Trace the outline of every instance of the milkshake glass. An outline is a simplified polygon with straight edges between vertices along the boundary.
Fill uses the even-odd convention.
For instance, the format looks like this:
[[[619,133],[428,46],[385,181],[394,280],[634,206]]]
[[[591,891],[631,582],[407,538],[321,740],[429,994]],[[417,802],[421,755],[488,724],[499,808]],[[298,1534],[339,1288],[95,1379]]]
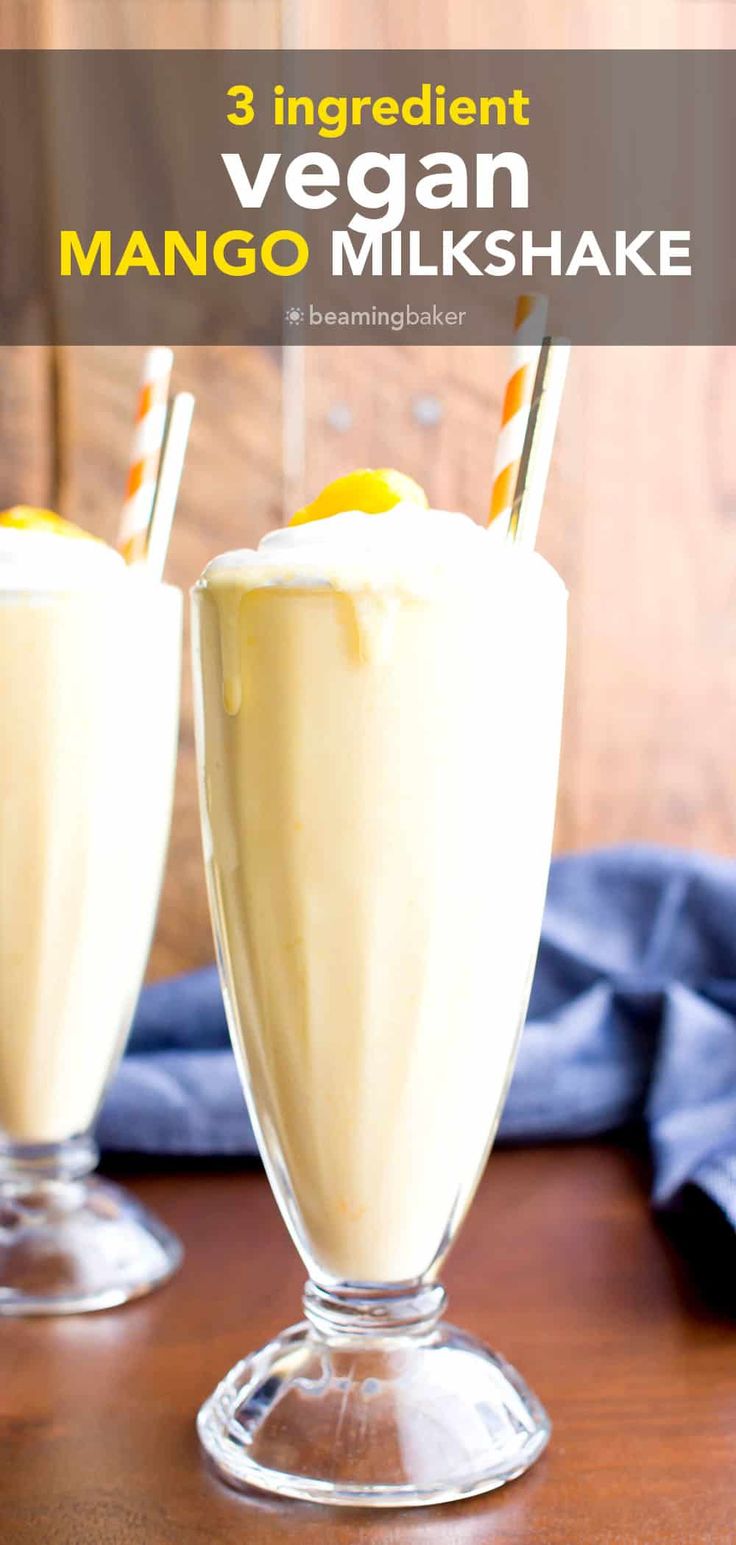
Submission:
[[[564,672],[566,591],[558,576],[538,555],[502,545],[463,515],[400,505],[383,515],[349,512],[270,535],[256,552],[231,553],[209,565],[194,594],[203,829],[213,918],[230,1030],[248,1105],[275,1197],[310,1276],[304,1295],[305,1320],[233,1369],[199,1413],[201,1441],[225,1479],[315,1501],[362,1505],[418,1505],[485,1491],[522,1472],[544,1448],[550,1428],[543,1408],[508,1364],[441,1319],[446,1294],[436,1278],[486,1162],[511,1074],[537,951],[553,827]]]
[[[0,532],[0,1315],[78,1311],[117,1305],[166,1279],[180,1261],[180,1247],[169,1231],[115,1185],[90,1177],[98,1156],[89,1132],[127,1037],[149,952],[167,847],[176,757],[181,635],[181,592],[135,576],[103,544],[8,530]]]

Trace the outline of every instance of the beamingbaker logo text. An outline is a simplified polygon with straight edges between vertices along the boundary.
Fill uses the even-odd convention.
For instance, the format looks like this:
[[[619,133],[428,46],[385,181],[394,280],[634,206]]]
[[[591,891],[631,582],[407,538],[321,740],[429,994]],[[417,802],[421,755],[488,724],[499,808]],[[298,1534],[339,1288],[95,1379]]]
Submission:
[[[300,326],[306,323],[310,328],[327,327],[356,328],[379,328],[399,332],[406,328],[426,327],[431,329],[462,327],[468,315],[467,310],[447,310],[436,305],[424,311],[406,304],[403,308],[382,309],[375,307],[346,310],[321,310],[310,303],[307,308],[294,306],[286,309],[283,320],[290,326]]]

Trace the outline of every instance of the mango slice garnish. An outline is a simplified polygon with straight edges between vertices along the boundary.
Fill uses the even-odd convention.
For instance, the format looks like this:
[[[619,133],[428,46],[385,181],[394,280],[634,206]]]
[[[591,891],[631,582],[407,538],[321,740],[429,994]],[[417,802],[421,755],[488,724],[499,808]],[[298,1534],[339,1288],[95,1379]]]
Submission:
[[[98,540],[85,530],[50,510],[28,505],[17,505],[0,512],[0,527],[57,535],[75,539]]]
[[[385,513],[401,502],[409,503],[422,508],[428,508],[428,499],[423,489],[410,476],[389,468],[376,469],[359,469],[338,478],[326,485],[313,501],[295,513],[289,524],[295,526],[333,516],[348,511],[358,511],[369,514]]]

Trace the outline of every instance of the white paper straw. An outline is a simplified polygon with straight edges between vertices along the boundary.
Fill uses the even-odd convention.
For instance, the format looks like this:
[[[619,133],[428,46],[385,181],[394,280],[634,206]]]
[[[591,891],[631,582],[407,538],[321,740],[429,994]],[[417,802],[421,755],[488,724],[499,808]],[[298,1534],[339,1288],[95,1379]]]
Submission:
[[[174,357],[170,348],[154,347],[146,352],[137,402],[135,425],[127,482],[117,541],[118,548],[129,564],[144,560],[147,543],[147,535],[152,513],[167,415],[167,402]]]
[[[145,561],[148,569],[158,581],[162,578],[166,561],[195,402],[194,395],[183,391],[175,396],[170,411],[160,465],[158,482],[151,520]]]
[[[550,343],[542,380],[539,384],[539,396],[535,412],[530,420],[530,431],[532,436],[524,485],[511,533],[512,540],[532,550],[536,543],[570,354],[570,344],[566,339],[552,339]]]

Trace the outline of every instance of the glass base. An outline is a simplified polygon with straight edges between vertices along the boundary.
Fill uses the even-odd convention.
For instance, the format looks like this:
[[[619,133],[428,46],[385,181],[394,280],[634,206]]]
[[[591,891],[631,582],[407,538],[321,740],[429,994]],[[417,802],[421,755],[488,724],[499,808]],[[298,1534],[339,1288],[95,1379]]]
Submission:
[[[0,1158],[0,1316],[68,1314],[108,1309],[142,1295],[166,1281],[181,1263],[182,1251],[178,1239],[141,1204],[117,1185],[88,1174],[98,1155],[89,1139],[77,1139],[48,1149],[4,1149]]]
[[[402,1507],[444,1503],[492,1490],[523,1473],[539,1456],[549,1440],[550,1422],[542,1406],[512,1367],[479,1342],[439,1319],[446,1297],[438,1285],[421,1285],[408,1295],[348,1290],[328,1294],[309,1282],[304,1296],[307,1319],[234,1367],[200,1410],[197,1426],[202,1446],[221,1478],[234,1487],[254,1487],[277,1495],[332,1505]]]

